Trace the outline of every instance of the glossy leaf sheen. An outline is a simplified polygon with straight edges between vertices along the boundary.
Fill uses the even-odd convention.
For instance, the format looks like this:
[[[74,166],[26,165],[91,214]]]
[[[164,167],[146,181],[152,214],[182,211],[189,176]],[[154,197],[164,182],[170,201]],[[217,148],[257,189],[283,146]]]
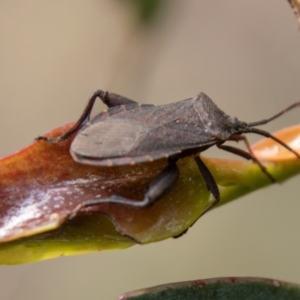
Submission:
[[[147,243],[157,241],[180,234],[191,226],[199,217],[201,213],[208,205],[211,197],[193,159],[188,157],[177,162],[181,173],[179,182],[171,193],[150,207],[136,208],[115,204],[104,204],[81,210],[77,217],[70,221],[67,221],[77,206],[86,201],[117,194],[134,199],[142,199],[149,183],[166,164],[166,160],[132,166],[112,167],[97,167],[84,165],[74,162],[69,153],[70,140],[55,144],[39,141],[19,152],[0,160],[0,243],[0,263],[23,263],[53,257],[59,255],[67,255],[107,249],[125,248],[136,243]],[[253,162],[202,158],[218,183],[221,193],[221,205],[242,195],[269,184],[269,180]],[[265,164],[276,179],[280,181],[300,172],[300,161],[292,154],[278,161],[264,157],[271,161]],[[292,134],[286,133],[280,137],[283,141],[288,136],[288,143],[296,143],[299,136],[300,126],[292,128]],[[50,132],[49,136],[57,136],[71,126],[70,124]],[[266,147],[263,141],[254,147],[255,153],[260,153]]]

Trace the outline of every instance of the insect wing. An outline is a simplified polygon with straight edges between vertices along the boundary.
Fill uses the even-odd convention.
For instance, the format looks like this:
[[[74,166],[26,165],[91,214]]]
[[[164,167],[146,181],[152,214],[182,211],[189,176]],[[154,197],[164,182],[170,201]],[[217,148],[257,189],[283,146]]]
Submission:
[[[212,136],[208,133],[201,127],[197,127],[190,124],[174,123],[172,124],[166,124],[163,126],[153,128],[148,131],[146,135],[140,136],[135,147],[129,152],[133,156],[138,156],[148,154],[158,158],[167,157],[188,150],[200,148],[215,144],[215,141]]]
[[[100,122],[84,129],[78,133],[71,145],[71,152],[77,156],[79,156],[94,159],[101,159],[117,157],[121,157],[127,155],[129,150],[131,149],[136,142],[140,134],[142,134],[146,130],[147,126],[140,125],[127,122],[122,122],[114,123],[105,121],[107,122]]]
[[[137,163],[155,160],[173,155],[181,152],[185,150],[208,146],[215,143],[209,134],[202,130],[188,130],[187,126],[183,126],[180,124],[175,124],[171,127],[161,127],[149,128],[149,124],[135,124],[128,122],[119,123],[118,126],[109,122],[100,122],[78,133],[71,146],[71,152],[75,160],[86,164],[97,165],[124,165],[133,163]],[[197,143],[194,142],[197,137]]]

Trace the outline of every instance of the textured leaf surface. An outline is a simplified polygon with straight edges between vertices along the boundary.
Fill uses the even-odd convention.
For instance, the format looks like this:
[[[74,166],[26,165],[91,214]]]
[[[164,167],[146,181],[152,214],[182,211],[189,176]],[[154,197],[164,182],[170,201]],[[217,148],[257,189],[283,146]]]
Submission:
[[[68,222],[69,217],[79,205],[86,201],[106,197],[115,194],[138,200],[142,199],[149,183],[166,164],[165,160],[131,166],[113,167],[97,167],[84,165],[74,162],[69,153],[70,140],[55,144],[39,141],[19,152],[0,160],[0,263],[22,263],[44,259],[60,255],[67,255],[100,250],[125,248],[136,243],[147,243],[162,240],[182,233],[196,221],[212,199],[193,159],[189,157],[177,162],[181,172],[180,179],[173,191],[150,207],[136,208],[115,204],[103,204],[81,210],[75,218]],[[202,158],[218,183],[221,193],[221,205],[245,194],[270,184],[269,180],[253,162]],[[288,155],[278,147],[277,155],[267,150],[275,145],[263,141],[252,148],[259,158],[264,160],[268,169],[278,181],[282,181],[300,172],[300,161],[293,155]],[[299,150],[299,140],[300,126],[281,132],[280,138]],[[49,136],[56,136],[71,126],[70,124],[50,132]]]
[[[219,278],[191,281],[187,282],[173,283],[127,293],[120,296],[117,300],[168,300],[195,299],[200,300],[204,299],[225,300],[242,300],[246,299],[265,300],[281,300],[283,299],[296,300],[300,299],[300,286],[298,285],[271,279],[257,278],[240,278],[232,277],[230,278]]]

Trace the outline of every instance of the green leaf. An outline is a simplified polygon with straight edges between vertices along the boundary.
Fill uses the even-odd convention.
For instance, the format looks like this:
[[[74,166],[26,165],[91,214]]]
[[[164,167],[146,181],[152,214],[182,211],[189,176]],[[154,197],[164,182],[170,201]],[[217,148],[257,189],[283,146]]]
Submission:
[[[42,141],[38,141],[19,152],[0,160],[0,264],[20,264],[50,258],[60,255],[72,255],[94,251],[126,248],[137,243],[144,244],[163,240],[184,233],[202,214],[213,199],[192,157],[187,157],[178,161],[180,172],[180,178],[174,189],[161,200],[148,207],[139,208],[107,203],[79,210],[74,219],[68,220],[84,202],[99,198],[104,198],[115,194],[138,200],[143,199],[145,191],[150,182],[168,162],[163,160],[131,166],[113,167],[99,167],[83,165],[75,162],[69,153],[69,149],[72,138],[64,142],[53,144]],[[272,183],[256,164],[246,161],[207,158],[201,157],[219,185],[221,200],[219,206]],[[300,173],[300,161],[294,154],[287,151],[273,142],[265,140],[252,148],[255,154],[263,163],[271,174],[280,182]],[[299,151],[300,125],[278,133],[278,137]],[[57,136],[69,128],[71,124],[52,131],[48,136]]]
[[[127,293],[117,298],[120,300],[184,300],[188,299],[191,300],[206,300],[210,299],[219,300],[243,300],[247,299],[264,300],[284,300],[282,299],[296,300],[300,299],[300,286],[298,285],[271,279],[257,278],[241,278],[231,277],[229,278],[220,278],[200,280],[162,285],[157,287],[149,288]]]
[[[161,11],[164,7],[162,7],[166,4],[166,0],[142,0],[144,1],[138,0],[131,0],[128,2],[132,5],[139,20],[142,24],[147,25],[151,24],[155,20],[157,16]]]

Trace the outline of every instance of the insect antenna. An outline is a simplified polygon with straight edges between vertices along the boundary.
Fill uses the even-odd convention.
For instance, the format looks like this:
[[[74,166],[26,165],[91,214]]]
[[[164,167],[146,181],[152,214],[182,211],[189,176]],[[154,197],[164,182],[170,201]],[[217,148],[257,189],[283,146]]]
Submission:
[[[246,132],[250,132],[258,134],[272,139],[294,154],[299,158],[300,158],[300,154],[298,153],[293,149],[285,143],[279,139],[268,132],[257,128],[251,128]],[[285,112],[286,111],[284,111],[279,114],[278,114],[272,118],[270,119],[272,119],[275,117],[277,117]],[[294,107],[296,107],[295,103],[294,105],[290,107],[290,109]],[[298,105],[300,104],[299,102]],[[269,118],[268,120],[270,120]]]
[[[296,102],[298,103],[295,103],[286,108],[272,117],[270,118],[255,122],[249,123],[247,124],[251,127],[259,125],[262,125],[267,123],[275,119],[289,111],[299,106],[300,106],[300,102]]]
[[[248,124],[249,128],[250,127],[248,132],[252,132],[272,139],[281,145],[288,150],[293,153],[299,158],[300,158],[300,154],[298,153],[293,149],[285,143],[280,140],[266,131],[257,128],[253,128],[253,126],[262,125],[267,123],[279,117],[289,111],[299,106],[300,106],[300,102],[296,102],[283,110],[280,112],[271,117],[270,118],[255,122],[249,123]]]

